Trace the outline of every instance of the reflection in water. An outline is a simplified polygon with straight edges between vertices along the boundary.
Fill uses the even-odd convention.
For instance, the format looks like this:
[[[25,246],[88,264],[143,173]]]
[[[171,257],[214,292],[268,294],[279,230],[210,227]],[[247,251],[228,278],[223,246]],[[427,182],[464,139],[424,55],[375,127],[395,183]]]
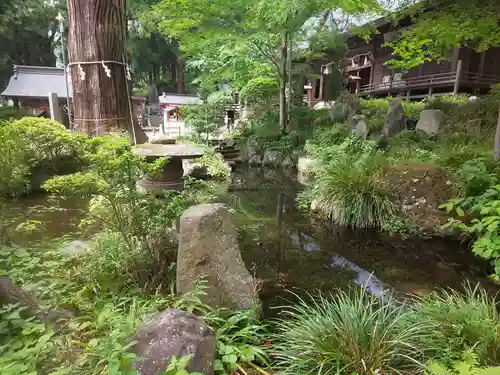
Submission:
[[[330,266],[334,268],[339,268],[354,271],[356,276],[353,281],[356,285],[364,287],[371,293],[380,298],[386,291],[392,289],[379,280],[370,272],[363,269],[354,263],[346,259],[339,255],[332,255],[331,265]],[[320,247],[313,238],[300,232],[296,234],[291,234],[290,237],[302,249],[309,252],[314,251],[321,251]]]
[[[474,269],[475,260],[468,249],[461,248],[459,244],[446,242],[438,239],[430,240],[421,239],[406,241],[388,238],[375,232],[335,231],[323,231],[321,226],[296,210],[295,197],[301,186],[292,176],[276,171],[272,173],[256,169],[236,170],[233,177],[238,187],[230,193],[228,203],[238,202],[238,206],[234,206],[234,220],[240,232],[240,245],[243,257],[249,269],[262,284],[261,294],[265,307],[283,304],[282,299],[293,298],[285,291],[290,290],[296,293],[322,291],[329,292],[338,288],[347,288],[352,285],[363,285],[372,293],[378,296],[393,290],[399,293],[426,293],[438,287],[460,287],[464,279],[469,278],[475,282],[484,276],[480,266]]]

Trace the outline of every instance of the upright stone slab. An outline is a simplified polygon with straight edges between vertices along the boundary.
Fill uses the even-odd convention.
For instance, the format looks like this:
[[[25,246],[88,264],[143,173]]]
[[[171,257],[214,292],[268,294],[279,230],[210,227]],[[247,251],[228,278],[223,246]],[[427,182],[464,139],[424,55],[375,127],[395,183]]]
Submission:
[[[361,139],[366,140],[369,131],[368,126],[366,122],[366,117],[363,115],[356,115],[352,117],[351,122],[351,127],[352,125],[351,131],[356,137]]]
[[[138,330],[135,339],[136,343],[133,348],[134,352],[143,359],[135,363],[136,370],[138,375],[156,375],[160,372],[166,370],[174,356],[178,359],[188,355],[192,356],[187,369],[188,373],[199,372],[205,375],[214,375],[213,371],[216,348],[215,340],[211,330],[203,321],[191,313],[177,309],[169,309],[155,315]]]
[[[422,131],[429,135],[436,134],[446,121],[446,115],[440,110],[425,110],[421,112],[420,117],[416,126],[416,130]]]
[[[62,124],[62,116],[61,107],[60,109],[57,93],[52,93],[52,92],[48,94],[49,107],[50,111],[51,120],[56,121]]]
[[[383,131],[383,135],[387,137],[393,136],[399,133],[405,129],[405,120],[404,109],[401,102],[401,99],[393,99],[389,104],[388,110]]]
[[[213,307],[225,307],[233,309],[255,308],[260,306],[260,301],[254,285],[253,278],[247,269],[242,259],[237,240],[237,232],[230,218],[227,208],[221,204],[201,204],[192,207],[185,211],[180,220],[180,235],[177,265],[177,291],[182,294],[192,291],[197,281],[203,277],[207,280],[206,296],[201,297],[205,303]]]

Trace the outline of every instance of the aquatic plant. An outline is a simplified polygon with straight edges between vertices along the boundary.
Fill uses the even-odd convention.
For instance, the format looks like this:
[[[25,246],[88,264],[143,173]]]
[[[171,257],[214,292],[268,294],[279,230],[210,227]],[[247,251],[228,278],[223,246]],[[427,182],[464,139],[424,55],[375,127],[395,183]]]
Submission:
[[[401,236],[402,238],[406,238],[414,236],[419,233],[419,227],[415,222],[410,219],[403,217],[396,216],[392,216],[382,224],[381,229],[382,231],[387,233],[392,236],[397,235]]]
[[[381,300],[367,291],[363,286],[349,292],[337,289],[333,295],[326,296],[322,294],[308,300],[300,299],[297,304],[289,306],[277,325],[272,352],[278,374],[321,374],[325,375],[351,373],[364,374],[373,371],[377,373],[411,373],[422,368],[421,360],[426,356],[417,344],[431,334],[428,324],[420,322],[408,327],[408,308],[403,304],[397,303],[389,296]]]
[[[343,156],[330,163],[322,163],[317,169],[316,180],[307,196],[313,197],[314,201],[321,212],[336,224],[356,228],[366,228],[379,227],[397,213],[397,207],[382,180],[382,174],[388,166],[387,160],[380,155],[370,155],[357,160],[351,157]]]
[[[413,313],[410,320],[416,324],[432,324],[434,335],[425,338],[423,344],[433,352],[431,356],[449,365],[453,361],[460,360],[462,353],[466,350],[470,350],[476,354],[479,365],[484,366],[500,364],[500,314],[497,309],[496,300],[488,295],[487,291],[478,285],[474,287],[467,283],[464,294],[451,290],[441,290],[426,296],[417,298],[412,306]]]

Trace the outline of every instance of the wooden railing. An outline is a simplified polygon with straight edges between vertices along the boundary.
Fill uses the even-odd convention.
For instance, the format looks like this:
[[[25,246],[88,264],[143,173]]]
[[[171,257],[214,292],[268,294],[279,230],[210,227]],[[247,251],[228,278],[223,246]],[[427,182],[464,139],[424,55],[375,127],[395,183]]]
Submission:
[[[457,80],[457,71],[449,72],[422,76],[408,78],[404,78],[401,80],[384,83],[372,84],[361,86],[359,90],[359,94],[385,91],[389,91],[393,92],[402,91],[407,91],[412,89],[450,86],[454,85]],[[487,87],[500,82],[500,76],[466,72],[459,73],[459,83],[463,84]]]
[[[396,91],[400,90],[402,91],[414,88],[437,86],[445,84],[454,84],[456,77],[456,72],[448,72],[446,73],[441,73],[430,75],[407,78],[402,79],[397,81],[393,81],[386,83],[365,85],[360,88],[360,93],[382,91]]]

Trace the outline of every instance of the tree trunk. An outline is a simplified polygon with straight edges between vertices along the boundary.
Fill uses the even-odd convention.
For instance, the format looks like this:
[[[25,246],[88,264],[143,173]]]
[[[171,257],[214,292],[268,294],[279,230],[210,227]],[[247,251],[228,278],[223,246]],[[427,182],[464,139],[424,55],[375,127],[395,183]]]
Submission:
[[[183,94],[185,93],[184,74],[184,66],[185,66],[183,57],[179,55],[177,58],[177,68],[176,83],[177,93],[179,94]]]
[[[494,144],[494,148],[493,153],[494,161],[499,161],[500,159],[500,107],[499,109],[499,113],[497,123],[495,138]]]
[[[287,54],[288,36],[285,32],[282,37],[282,45],[280,46],[279,69],[279,84],[280,88],[279,111],[279,126],[282,134],[286,134],[287,128],[287,106],[286,99],[287,69]]]
[[[126,130],[131,130],[132,119],[130,117],[130,100],[124,66],[120,63],[124,62],[125,56],[126,24],[126,0],[67,0],[69,24],[68,50],[70,63],[87,62],[89,64],[71,65],[71,72],[73,91],[74,113],[74,130],[86,133],[91,136],[102,135],[119,129]],[[101,61],[115,61],[119,63],[109,62],[105,64],[109,70],[109,77]]]

